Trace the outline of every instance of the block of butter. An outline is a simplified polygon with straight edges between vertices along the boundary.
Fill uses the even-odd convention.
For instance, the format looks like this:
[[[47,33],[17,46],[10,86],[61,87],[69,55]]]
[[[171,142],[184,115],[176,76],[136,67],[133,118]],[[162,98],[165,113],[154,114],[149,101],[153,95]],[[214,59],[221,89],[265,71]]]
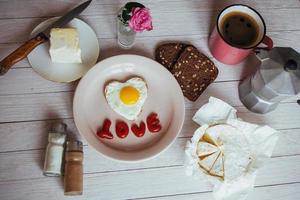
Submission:
[[[52,62],[57,63],[82,63],[81,56],[81,51],[79,41],[79,34],[76,28],[52,28],[50,32],[50,50],[49,50]]]

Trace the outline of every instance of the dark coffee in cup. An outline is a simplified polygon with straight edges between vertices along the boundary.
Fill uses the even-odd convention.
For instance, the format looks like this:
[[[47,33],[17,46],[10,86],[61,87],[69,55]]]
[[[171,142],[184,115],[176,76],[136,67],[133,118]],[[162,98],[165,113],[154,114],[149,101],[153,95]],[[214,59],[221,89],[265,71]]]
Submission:
[[[261,46],[259,48],[271,49],[273,46],[273,42],[271,38],[266,35],[266,26],[262,17],[256,10],[246,5],[239,4],[235,4],[227,7],[222,10],[219,14],[217,18],[216,26],[210,36],[209,41],[209,48],[213,56],[219,61],[225,64],[229,64],[233,65],[241,62],[248,56],[252,53],[255,48],[257,48],[260,44],[264,44],[267,47]]]
[[[232,45],[236,47],[243,48],[249,48],[255,45],[258,39],[259,35],[259,26],[256,20],[251,16],[244,12],[234,11],[233,12],[227,13],[222,19],[220,25],[220,31],[225,41]]]

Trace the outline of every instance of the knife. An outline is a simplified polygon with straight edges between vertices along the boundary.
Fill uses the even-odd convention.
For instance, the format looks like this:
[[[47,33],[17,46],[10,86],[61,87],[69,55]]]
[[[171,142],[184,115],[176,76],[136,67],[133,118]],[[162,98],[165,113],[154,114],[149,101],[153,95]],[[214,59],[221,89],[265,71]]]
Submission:
[[[39,33],[35,36],[27,41],[13,52],[3,59],[0,63],[0,76],[5,74],[13,65],[26,57],[34,48],[43,43],[48,41],[49,37],[50,30],[53,28],[58,28],[62,27],[72,20],[73,18],[77,16],[90,4],[92,0],[89,0],[76,7],[63,16],[58,19],[58,20],[47,27],[41,32]]]

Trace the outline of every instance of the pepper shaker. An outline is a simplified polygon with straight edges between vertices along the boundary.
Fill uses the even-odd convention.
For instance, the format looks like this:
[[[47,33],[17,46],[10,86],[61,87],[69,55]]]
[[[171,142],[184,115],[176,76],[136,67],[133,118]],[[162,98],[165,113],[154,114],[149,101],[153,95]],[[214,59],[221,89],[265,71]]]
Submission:
[[[67,141],[66,146],[65,161],[65,165],[64,186],[64,194],[67,195],[82,195],[83,187],[83,151],[82,142],[78,141]]]
[[[67,125],[63,123],[57,123],[53,125],[52,129],[49,133],[48,138],[48,144],[46,150],[44,165],[43,174],[46,176],[60,176],[61,174],[62,163],[63,159],[64,149],[64,145],[66,138],[66,131]]]

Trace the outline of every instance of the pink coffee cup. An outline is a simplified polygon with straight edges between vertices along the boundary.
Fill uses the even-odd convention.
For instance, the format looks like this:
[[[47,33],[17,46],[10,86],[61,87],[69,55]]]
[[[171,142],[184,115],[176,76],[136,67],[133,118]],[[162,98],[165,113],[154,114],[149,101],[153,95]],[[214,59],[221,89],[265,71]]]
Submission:
[[[234,4],[223,9],[218,16],[216,25],[213,31],[210,36],[208,44],[209,44],[209,48],[213,56],[219,61],[223,63],[232,65],[237,64],[244,60],[258,45],[262,43],[266,45],[265,49],[271,49],[273,46],[273,42],[271,38],[266,35],[266,28],[264,20],[258,12],[252,8],[248,6],[239,4]],[[245,46],[240,46],[236,45],[231,42],[227,41],[222,33],[221,28],[221,23],[224,16],[226,16],[233,12],[239,12],[244,13],[248,15],[253,19],[254,19],[258,26],[257,32],[257,36],[255,40],[251,45]]]

